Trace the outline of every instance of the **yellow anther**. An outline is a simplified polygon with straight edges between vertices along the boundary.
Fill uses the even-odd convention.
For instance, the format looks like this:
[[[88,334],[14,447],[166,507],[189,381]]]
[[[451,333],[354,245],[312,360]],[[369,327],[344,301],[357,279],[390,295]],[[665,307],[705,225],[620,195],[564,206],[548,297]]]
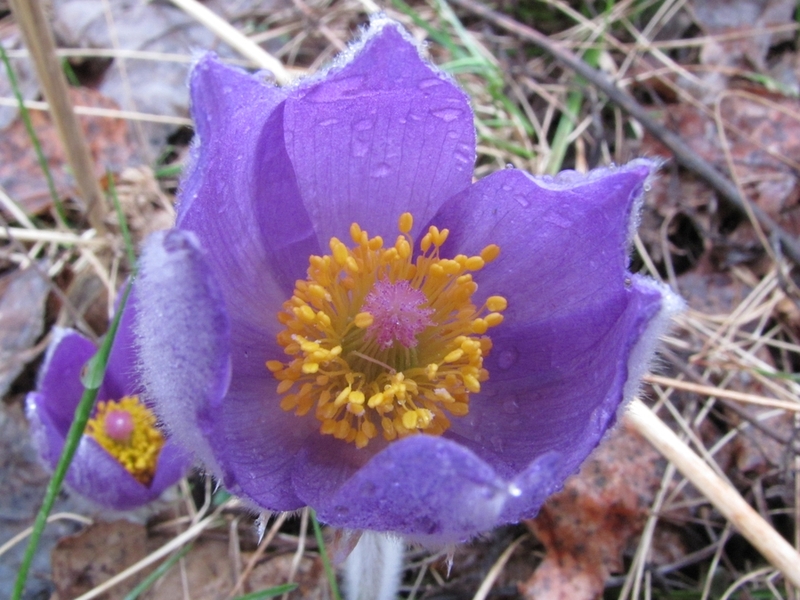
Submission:
[[[420,247],[423,252],[427,252],[432,244],[432,238],[430,233],[426,233],[423,237],[420,242]]]
[[[351,428],[349,422],[343,420],[337,422],[336,427],[333,434],[335,438],[341,439],[345,439],[349,435]]]
[[[323,287],[317,284],[312,284],[308,286],[308,292],[310,297],[318,300],[322,300],[331,301],[331,297],[328,291]]]
[[[280,381],[278,385],[276,391],[278,395],[283,394],[289,390],[294,384],[294,380],[289,379],[285,379]]]
[[[365,447],[369,443],[369,439],[367,435],[361,431],[356,433],[354,442],[357,448],[361,449]]]
[[[398,228],[402,233],[406,234],[410,233],[410,232],[413,227],[413,217],[411,213],[405,212],[399,217],[398,224]]]
[[[361,312],[356,315],[354,319],[354,323],[358,328],[363,329],[368,327],[373,324],[374,318],[370,313],[366,312]]]
[[[460,348],[452,351],[445,356],[443,360],[444,363],[452,363],[457,361],[461,359],[464,355],[464,351]]]
[[[370,397],[367,403],[369,408],[375,408],[383,403],[385,397],[382,392],[378,392]]]
[[[377,251],[383,247],[383,240],[380,236],[376,236],[368,240],[368,246],[369,250],[373,251]]]
[[[475,393],[480,392],[481,387],[478,380],[475,376],[471,375],[466,375],[463,379],[465,386],[470,392]]]
[[[361,240],[362,228],[355,222],[351,224],[349,231],[351,238],[354,243],[359,244]]]
[[[348,387],[341,391],[337,396],[334,401],[334,406],[338,407],[344,405],[351,391],[351,389],[348,385]]]
[[[351,392],[348,396],[348,401],[353,404],[363,405],[365,401],[365,396],[363,392],[357,390]]]
[[[280,371],[284,368],[284,364],[282,362],[275,360],[266,361],[266,366],[271,372],[276,373]]]
[[[299,308],[295,309],[295,314],[302,320],[306,323],[309,324],[313,323],[316,317],[316,316],[312,308],[306,305]]]
[[[330,243],[330,247],[332,251],[334,259],[339,266],[344,266],[346,263],[349,256],[349,252],[346,246],[340,241],[336,238],[332,238]]]
[[[426,374],[429,380],[433,381],[436,377],[438,370],[438,364],[434,363],[429,363],[426,368]]]
[[[504,297],[500,296],[490,296],[486,301],[486,305],[489,310],[493,312],[506,310],[507,306],[507,301]]]
[[[366,435],[369,440],[375,437],[377,433],[377,429],[375,425],[370,421],[364,421],[361,425],[361,431]]]
[[[455,275],[461,272],[462,266],[455,260],[443,259],[439,263],[442,267],[445,273],[449,275]]]
[[[483,268],[485,264],[485,262],[483,258],[479,256],[473,256],[468,258],[465,265],[468,270],[475,271],[479,270]]]
[[[415,429],[417,425],[418,417],[416,411],[409,411],[402,415],[402,423],[405,428],[409,430]]]
[[[472,321],[472,332],[476,334],[481,335],[485,333],[488,329],[488,325],[484,318],[478,318]]]
[[[305,362],[302,367],[302,372],[307,375],[317,373],[319,369],[319,363],[313,362]]]
[[[349,272],[356,274],[360,272],[360,269],[358,264],[352,256],[347,256],[345,263],[346,267]]]
[[[490,328],[498,325],[503,322],[504,318],[502,314],[498,313],[491,313],[485,316],[485,320]]]
[[[395,244],[395,248],[397,252],[399,257],[403,260],[408,259],[411,254],[411,248],[407,240],[399,236]]]
[[[486,263],[489,263],[493,261],[499,256],[500,252],[500,247],[494,244],[491,244],[485,247],[484,247],[480,254]]]

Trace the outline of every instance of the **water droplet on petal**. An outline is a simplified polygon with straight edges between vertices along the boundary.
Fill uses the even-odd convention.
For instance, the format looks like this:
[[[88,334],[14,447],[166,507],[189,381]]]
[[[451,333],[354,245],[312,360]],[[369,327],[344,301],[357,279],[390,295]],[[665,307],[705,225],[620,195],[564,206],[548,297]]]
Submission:
[[[376,166],[374,170],[370,173],[373,178],[381,178],[385,177],[391,173],[392,171],[391,167],[386,163],[381,163]]]
[[[497,362],[498,366],[501,370],[507,370],[511,368],[517,361],[519,357],[519,353],[515,348],[511,347],[500,352],[498,356]]]
[[[432,111],[431,112],[432,115],[445,121],[446,122],[450,122],[458,118],[462,113],[461,109],[449,108],[444,109]]]
[[[357,131],[364,131],[368,130],[372,128],[374,123],[371,119],[363,119],[358,121],[353,124],[353,129]]]
[[[529,207],[530,203],[524,196],[520,194],[516,194],[514,197],[517,202],[524,208],[525,208]]]
[[[357,140],[353,140],[352,146],[351,150],[354,157],[362,157],[366,155],[369,149],[369,145],[366,143]]]
[[[422,90],[437,86],[443,83],[441,79],[437,78],[429,78],[423,80],[419,82],[418,87]]]
[[[324,127],[332,126],[333,125],[338,123],[340,121],[336,118],[330,118],[319,122],[318,125]]]
[[[505,168],[508,169],[514,169],[515,167],[516,166],[512,163],[506,163]]]

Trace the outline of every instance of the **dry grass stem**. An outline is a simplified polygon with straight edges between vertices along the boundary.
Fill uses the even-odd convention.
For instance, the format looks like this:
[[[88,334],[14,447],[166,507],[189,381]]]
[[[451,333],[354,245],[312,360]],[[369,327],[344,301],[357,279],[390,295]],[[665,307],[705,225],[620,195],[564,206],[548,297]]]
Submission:
[[[781,571],[786,579],[796,586],[800,588],[800,554],[743,499],[737,490],[713,472],[711,468],[693,452],[650,409],[637,399],[632,402],[626,413],[626,417],[630,423],[696,487],[697,487],[719,512],[734,525],[741,534],[775,567]]]
[[[48,20],[40,0],[10,0],[10,6],[25,39],[33,60],[42,90],[52,109],[52,116],[67,157],[68,162],[87,207],[87,217],[91,226],[102,235],[106,230],[104,222],[105,210],[104,195],[94,171],[94,162],[87,142],[69,99],[67,82],[63,73],[61,62],[55,54],[55,44]]]

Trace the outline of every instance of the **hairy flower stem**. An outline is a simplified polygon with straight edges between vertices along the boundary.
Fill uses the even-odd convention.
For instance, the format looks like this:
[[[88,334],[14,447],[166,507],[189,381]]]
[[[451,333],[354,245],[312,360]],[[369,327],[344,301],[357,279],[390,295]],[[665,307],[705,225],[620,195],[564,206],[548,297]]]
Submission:
[[[401,538],[383,533],[365,531],[344,564],[343,570],[346,600],[392,600],[397,597],[402,569],[404,543]]]

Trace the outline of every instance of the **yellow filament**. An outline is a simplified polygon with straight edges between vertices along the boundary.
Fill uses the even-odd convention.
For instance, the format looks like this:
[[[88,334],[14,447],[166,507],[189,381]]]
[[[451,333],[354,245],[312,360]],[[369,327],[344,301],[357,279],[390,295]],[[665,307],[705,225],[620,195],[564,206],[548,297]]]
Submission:
[[[469,394],[479,392],[489,375],[483,367],[483,358],[492,347],[485,331],[500,324],[508,302],[501,296],[490,296],[481,309],[470,301],[478,287],[471,275],[499,256],[500,248],[493,244],[485,247],[478,256],[439,257],[439,251],[450,231],[431,226],[419,242],[420,253],[414,256],[412,238],[413,216],[405,212],[398,220],[399,235],[393,246],[385,247],[381,237],[371,237],[354,222],[349,231],[354,247],[350,249],[336,237],[330,241],[331,255],[310,257],[306,280],[298,281],[293,294],[277,317],[284,328],[276,338],[287,356],[284,360],[268,360],[265,365],[277,380],[282,408],[302,416],[313,410],[322,432],[363,448],[380,433],[388,441],[416,433],[441,434],[450,427],[449,415],[459,417],[469,412]],[[431,323],[416,335],[417,344],[409,349],[396,340],[386,349],[368,333],[376,318],[364,309],[364,301],[377,282],[405,283],[425,296],[424,310],[430,311]]]

